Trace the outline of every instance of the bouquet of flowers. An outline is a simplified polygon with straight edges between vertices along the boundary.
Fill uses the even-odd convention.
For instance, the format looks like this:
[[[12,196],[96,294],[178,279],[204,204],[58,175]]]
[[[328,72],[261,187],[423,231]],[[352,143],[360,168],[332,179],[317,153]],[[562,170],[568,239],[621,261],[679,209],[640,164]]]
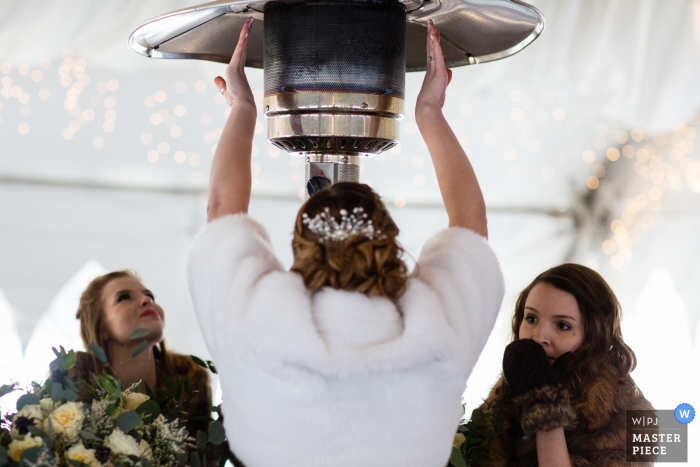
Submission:
[[[501,421],[503,416],[503,399],[498,399],[491,409],[487,410],[482,407],[474,409],[469,420],[459,425],[457,432],[454,437],[452,453],[448,467],[470,467],[477,464],[481,458],[486,452],[490,443],[500,432]]]
[[[228,457],[228,449],[221,420],[210,421],[208,433],[198,432],[195,439],[189,435],[175,413],[160,410],[162,405],[151,395],[141,394],[139,383],[127,388],[121,388],[121,381],[109,375],[94,375],[94,384],[66,377],[77,361],[74,351],[67,352],[62,348],[53,350],[57,358],[50,364],[50,373],[43,384],[32,383],[32,389],[17,400],[17,412],[0,417],[0,467],[175,467],[181,465],[196,467],[206,467],[206,453],[213,447],[217,454],[222,451],[227,455],[219,455],[222,465]],[[186,401],[189,384],[185,381],[175,387],[178,398],[162,398],[180,409]],[[92,396],[92,403],[77,402],[79,392],[85,390]],[[0,397],[18,389],[16,384],[0,386]],[[91,349],[99,359],[106,363],[106,356],[102,349],[93,345]],[[204,361],[196,359],[198,363],[208,366]]]

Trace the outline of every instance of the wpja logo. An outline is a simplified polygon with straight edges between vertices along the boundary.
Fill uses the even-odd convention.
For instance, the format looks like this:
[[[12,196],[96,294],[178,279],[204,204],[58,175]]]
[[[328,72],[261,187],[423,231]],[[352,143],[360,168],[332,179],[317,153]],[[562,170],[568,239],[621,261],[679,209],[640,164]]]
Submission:
[[[626,462],[687,462],[688,452],[688,424],[695,418],[695,410],[688,404],[681,404],[674,410],[626,410],[627,435],[626,444]]]

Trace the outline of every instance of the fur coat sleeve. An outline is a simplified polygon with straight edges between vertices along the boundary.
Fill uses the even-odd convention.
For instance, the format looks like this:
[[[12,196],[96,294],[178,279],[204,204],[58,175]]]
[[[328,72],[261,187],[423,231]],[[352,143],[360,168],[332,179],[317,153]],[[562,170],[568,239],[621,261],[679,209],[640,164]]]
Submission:
[[[593,382],[588,384],[581,397],[571,401],[576,412],[576,425],[571,429],[565,430],[566,441],[572,467],[626,467],[625,456],[625,441],[626,437],[625,410],[653,410],[652,406],[644,397],[630,376],[620,379],[615,378],[611,372],[603,371]],[[477,465],[481,467],[534,467],[538,465],[535,439],[527,440],[523,438],[518,411],[507,399],[507,384],[502,377],[494,387],[482,408],[492,407],[495,400],[505,397],[504,415],[500,428],[501,432],[491,443],[487,452]],[[634,463],[640,467],[649,467],[653,464]]]

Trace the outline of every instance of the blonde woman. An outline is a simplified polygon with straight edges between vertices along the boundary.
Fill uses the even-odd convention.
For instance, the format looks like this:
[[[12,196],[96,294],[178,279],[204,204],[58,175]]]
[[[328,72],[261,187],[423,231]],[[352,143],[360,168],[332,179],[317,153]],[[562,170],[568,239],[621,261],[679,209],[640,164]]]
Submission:
[[[167,391],[167,382],[179,383],[182,378],[189,374],[190,386],[195,392],[186,414],[182,418],[193,437],[199,429],[207,431],[208,422],[200,418],[210,416],[211,402],[210,380],[207,370],[197,365],[190,356],[178,354],[168,350],[163,337],[165,318],[164,310],[156,301],[154,294],[144,286],[137,274],[131,271],[116,271],[95,278],[82,294],[76,316],[80,321],[81,335],[86,352],[77,352],[77,362],[69,376],[77,375],[81,380],[92,381],[93,375],[106,373],[120,379],[124,388],[141,381],[153,391]],[[103,349],[107,360],[105,365],[90,348],[91,343]],[[135,340],[130,337],[131,333],[139,328],[149,330],[147,334]],[[87,401],[91,397],[85,390],[79,394],[80,400]],[[133,356],[143,342],[147,344],[144,350]],[[141,392],[146,392],[143,384]]]
[[[264,467],[283,464],[288,467],[367,467],[380,466],[443,467],[448,463],[453,435],[462,414],[461,397],[466,381],[490,333],[503,296],[503,280],[496,257],[486,242],[487,230],[484,202],[474,171],[441,112],[451,74],[444,66],[439,33],[431,22],[427,45],[428,71],[416,105],[416,120],[432,156],[449,220],[449,228],[438,232],[424,247],[413,275],[408,274],[397,239],[399,230],[378,195],[366,185],[341,182],[314,194],[300,209],[294,227],[292,271],[285,271],[273,252],[266,229],[247,214],[251,186],[250,157],[257,110],[243,69],[250,21],[244,26],[225,78],[214,79],[232,107],[215,155],[211,175],[207,225],[194,242],[189,263],[190,288],[203,333],[219,370],[227,435],[231,448],[247,467]]]

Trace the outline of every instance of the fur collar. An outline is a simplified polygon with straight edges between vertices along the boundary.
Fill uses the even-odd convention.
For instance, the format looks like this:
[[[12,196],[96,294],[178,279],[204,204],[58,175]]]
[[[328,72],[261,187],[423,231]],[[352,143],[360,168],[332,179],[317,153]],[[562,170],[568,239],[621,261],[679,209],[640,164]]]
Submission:
[[[582,393],[581,397],[572,396],[571,403],[576,411],[576,423],[571,429],[565,430],[567,446],[573,467],[625,467],[625,409],[653,410],[653,406],[645,399],[630,376],[619,378],[615,376],[613,369],[603,369]],[[510,398],[504,401],[504,414],[500,429],[500,433],[491,444],[486,454],[477,465],[481,467],[500,467],[537,466],[537,457],[535,440],[525,440],[521,429],[518,410]],[[507,383],[501,375],[481,409],[491,410],[496,401],[508,393]]]

